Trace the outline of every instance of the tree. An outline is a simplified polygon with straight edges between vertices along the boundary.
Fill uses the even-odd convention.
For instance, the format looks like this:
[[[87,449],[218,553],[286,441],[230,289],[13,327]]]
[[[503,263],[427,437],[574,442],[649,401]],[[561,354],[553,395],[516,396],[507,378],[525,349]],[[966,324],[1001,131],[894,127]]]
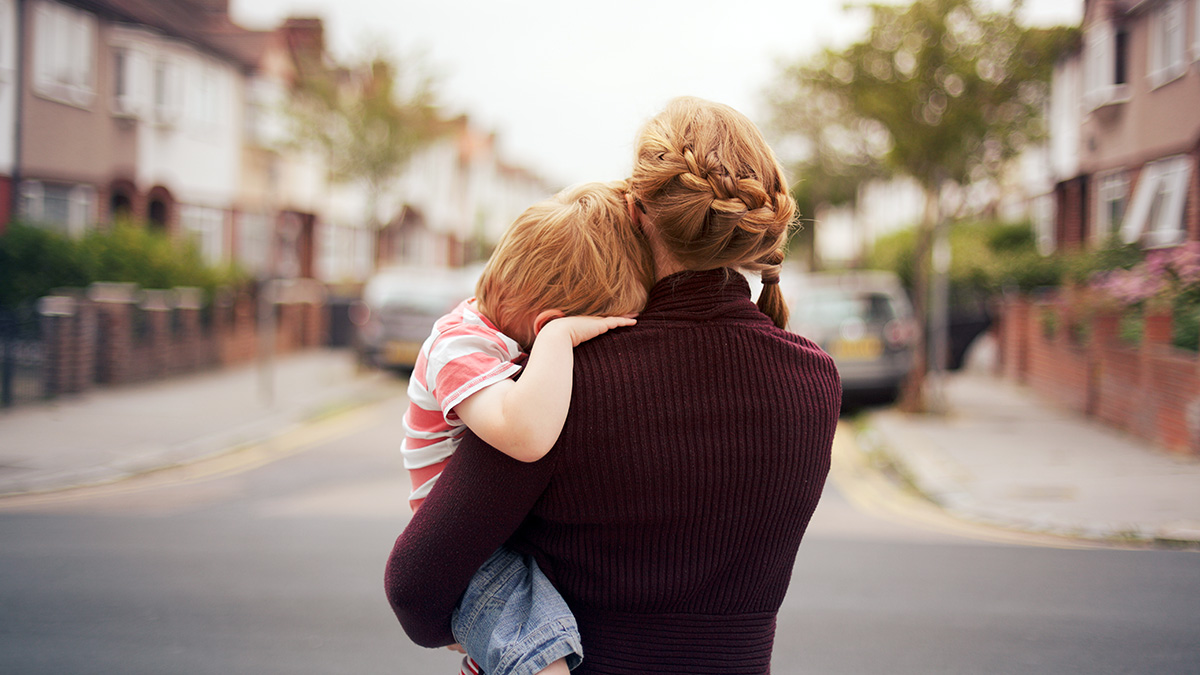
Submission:
[[[810,60],[787,68],[781,77],[782,92],[773,99],[777,129],[804,137],[810,149],[805,171],[828,173],[843,192],[876,175],[905,175],[917,180],[927,195],[915,253],[913,286],[914,308],[922,326],[917,343],[917,360],[901,394],[900,406],[909,411],[925,410],[926,324],[930,255],[938,225],[944,222],[940,199],[944,189],[994,179],[1014,155],[1042,136],[1042,114],[1054,59],[1078,36],[1072,28],[1034,29],[1021,27],[1015,19],[1020,0],[1007,13],[985,11],[973,0],[917,0],[908,6],[869,4],[872,20],[864,39],[840,52],[827,50]]]
[[[415,65],[406,69],[380,50],[373,55],[349,67],[329,66],[322,53],[301,56],[288,112],[292,128],[291,136],[297,145],[316,148],[325,156],[332,180],[343,182],[363,181],[367,192],[367,215],[369,226],[378,228],[378,204],[384,192],[416,152],[436,136],[437,118],[431,77]]]

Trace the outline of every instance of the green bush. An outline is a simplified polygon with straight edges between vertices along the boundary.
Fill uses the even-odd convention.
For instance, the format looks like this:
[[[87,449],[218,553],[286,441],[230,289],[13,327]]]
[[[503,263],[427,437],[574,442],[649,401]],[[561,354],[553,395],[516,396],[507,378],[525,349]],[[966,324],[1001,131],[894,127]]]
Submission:
[[[69,286],[84,286],[90,281],[81,258],[79,249],[75,242],[61,234],[50,230],[11,222],[0,239],[0,307],[12,308],[47,294],[54,288]]]
[[[1027,223],[959,222],[951,225],[948,234],[951,250],[950,283],[954,294],[989,295],[1008,287],[1030,290],[1041,286],[1058,285],[1062,272],[1062,262],[1059,258],[1041,256],[1037,251],[1031,226]],[[887,235],[877,240],[866,262],[868,267],[894,271],[911,289],[917,239],[916,228],[911,228]]]
[[[0,305],[11,307],[41,297],[57,287],[82,287],[98,281],[131,282],[145,288],[169,288],[181,286],[193,286],[205,289],[210,297],[219,285],[239,283],[244,277],[234,268],[216,268],[206,265],[195,246],[160,232],[130,223],[119,223],[106,230],[93,230],[77,241],[46,229],[28,225],[10,224],[0,240]]]

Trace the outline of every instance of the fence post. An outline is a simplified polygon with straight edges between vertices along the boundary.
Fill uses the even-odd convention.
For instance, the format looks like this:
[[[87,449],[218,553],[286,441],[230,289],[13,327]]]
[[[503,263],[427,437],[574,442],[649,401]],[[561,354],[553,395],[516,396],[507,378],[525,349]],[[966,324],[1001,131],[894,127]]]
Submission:
[[[89,287],[88,296],[96,308],[98,316],[98,332],[95,379],[99,383],[114,384],[126,382],[131,379],[130,361],[133,357],[133,309],[138,300],[140,292],[135,283],[96,282]]]
[[[47,397],[52,397],[68,391],[73,350],[71,322],[76,312],[76,299],[68,296],[45,296],[38,300],[38,312],[43,328],[44,344],[46,349],[45,390]]]

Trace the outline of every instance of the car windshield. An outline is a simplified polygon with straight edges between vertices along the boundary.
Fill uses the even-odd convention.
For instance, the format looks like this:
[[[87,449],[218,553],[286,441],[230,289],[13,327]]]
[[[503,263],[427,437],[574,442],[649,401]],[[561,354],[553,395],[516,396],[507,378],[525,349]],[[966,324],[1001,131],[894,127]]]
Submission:
[[[836,326],[848,319],[859,319],[868,323],[885,323],[897,317],[891,298],[882,293],[852,292],[837,290],[823,290],[809,294],[793,309],[797,319],[806,324],[824,326]]]

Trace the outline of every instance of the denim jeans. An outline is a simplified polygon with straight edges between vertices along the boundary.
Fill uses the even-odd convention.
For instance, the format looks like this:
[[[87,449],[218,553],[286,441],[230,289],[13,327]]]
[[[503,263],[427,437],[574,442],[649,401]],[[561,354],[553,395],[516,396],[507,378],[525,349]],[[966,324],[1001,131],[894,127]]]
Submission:
[[[577,624],[568,606],[531,557],[501,546],[476,572],[452,617],[453,635],[487,675],[533,675],[564,656],[572,670],[582,661],[583,653]]]

